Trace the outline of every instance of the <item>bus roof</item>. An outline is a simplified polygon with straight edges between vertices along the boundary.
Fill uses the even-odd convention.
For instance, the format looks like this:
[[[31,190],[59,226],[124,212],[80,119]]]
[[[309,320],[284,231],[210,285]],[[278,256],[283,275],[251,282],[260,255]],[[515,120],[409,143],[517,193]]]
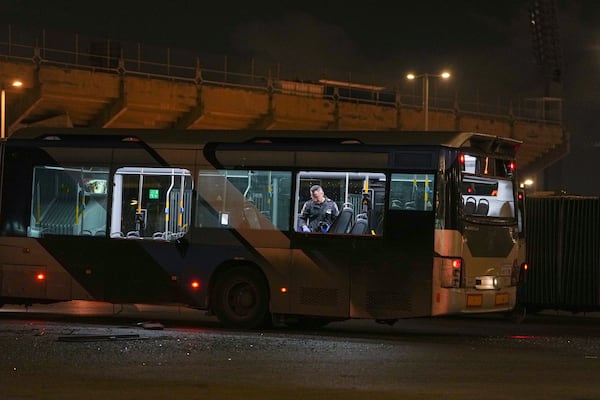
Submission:
[[[191,148],[200,147],[208,143],[301,143],[358,144],[379,146],[410,145],[433,146],[442,146],[454,148],[471,147],[494,151],[501,147],[505,149],[510,148],[514,154],[522,142],[514,139],[475,132],[451,131],[369,131],[353,130],[347,131],[313,130],[197,130],[104,128],[70,128],[30,127],[15,131],[8,139],[52,139],[56,140],[104,138],[117,137],[124,141],[141,141],[151,146],[158,146],[170,144]]]

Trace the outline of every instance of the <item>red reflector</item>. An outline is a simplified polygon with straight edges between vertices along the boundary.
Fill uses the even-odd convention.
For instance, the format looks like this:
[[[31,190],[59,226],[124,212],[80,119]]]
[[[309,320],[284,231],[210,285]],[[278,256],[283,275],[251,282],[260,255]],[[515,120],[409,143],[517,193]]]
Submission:
[[[452,267],[456,269],[459,269],[461,266],[461,261],[460,259],[456,259],[452,261]]]
[[[287,291],[288,291],[286,287],[281,287],[280,290],[281,293],[287,293]]]
[[[465,162],[465,158],[464,154],[461,154],[459,159],[461,163],[464,163]]]
[[[527,270],[528,269],[528,265],[526,264],[524,264],[523,267],[524,270]]]
[[[194,289],[198,289],[200,286],[200,282],[196,280],[195,280],[191,282],[191,287]]]
[[[36,276],[36,280],[40,281],[44,281],[46,277],[44,273],[38,273]]]

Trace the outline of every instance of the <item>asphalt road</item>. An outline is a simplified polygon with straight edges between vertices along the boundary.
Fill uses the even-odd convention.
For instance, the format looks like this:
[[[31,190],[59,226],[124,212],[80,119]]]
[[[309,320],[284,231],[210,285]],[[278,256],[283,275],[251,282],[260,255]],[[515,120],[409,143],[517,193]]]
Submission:
[[[33,399],[312,399],[547,399],[600,400],[600,319],[592,315],[569,315],[549,313],[527,317],[522,324],[514,324],[498,317],[482,317],[403,320],[390,327],[369,321],[353,321],[331,324],[320,330],[278,329],[244,332],[221,329],[215,320],[195,311],[177,308],[158,309],[145,306],[114,307],[105,304],[80,302],[69,305],[70,310],[55,306],[38,306],[28,309],[6,307],[0,310],[0,400]]]

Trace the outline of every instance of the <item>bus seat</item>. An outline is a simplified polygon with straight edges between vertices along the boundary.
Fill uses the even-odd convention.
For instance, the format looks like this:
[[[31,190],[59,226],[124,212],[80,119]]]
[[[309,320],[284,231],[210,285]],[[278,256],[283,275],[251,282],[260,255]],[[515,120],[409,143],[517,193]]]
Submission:
[[[477,215],[487,215],[489,210],[489,202],[486,198],[481,198],[479,202],[475,211],[476,216]]]
[[[158,231],[153,233],[152,238],[156,240],[166,239],[166,233]]]
[[[404,206],[403,208],[406,210],[415,210],[417,209],[416,202],[414,201],[407,201]]]
[[[400,201],[402,200],[394,199],[391,202],[391,208],[396,209],[402,209],[403,207],[403,203]]]
[[[369,232],[369,227],[368,220],[366,216],[366,214],[358,214],[355,223],[350,233],[353,234],[359,235],[368,234]]]
[[[354,212],[352,208],[348,207],[344,207],[337,217],[334,221],[329,231],[329,232],[341,234],[345,233],[349,233],[352,227],[352,222],[354,218]]]
[[[468,197],[465,202],[464,209],[464,214],[467,215],[471,215],[475,213],[477,206],[476,199],[473,197]]]
[[[140,238],[140,233],[137,231],[130,231],[126,234],[126,238]]]
[[[98,237],[102,237],[106,236],[106,231],[104,230],[97,230],[94,234],[94,236]]]
[[[243,210],[244,220],[250,229],[261,229],[261,226],[259,217],[258,212],[254,205],[250,203],[250,204],[245,206]]]

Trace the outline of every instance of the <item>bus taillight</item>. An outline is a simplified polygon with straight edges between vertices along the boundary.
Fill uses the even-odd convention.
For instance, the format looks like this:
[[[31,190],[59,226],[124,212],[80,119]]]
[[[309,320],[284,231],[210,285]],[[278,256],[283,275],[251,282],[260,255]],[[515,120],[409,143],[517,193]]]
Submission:
[[[462,267],[462,260],[459,258],[442,258],[441,263],[440,278],[441,286],[447,288],[456,288],[460,287]]]
[[[200,288],[200,282],[198,280],[195,280],[191,281],[190,285],[192,289],[197,290]]]
[[[45,273],[39,272],[41,273],[36,274],[36,279],[38,282],[42,282],[45,281],[46,277]]]

